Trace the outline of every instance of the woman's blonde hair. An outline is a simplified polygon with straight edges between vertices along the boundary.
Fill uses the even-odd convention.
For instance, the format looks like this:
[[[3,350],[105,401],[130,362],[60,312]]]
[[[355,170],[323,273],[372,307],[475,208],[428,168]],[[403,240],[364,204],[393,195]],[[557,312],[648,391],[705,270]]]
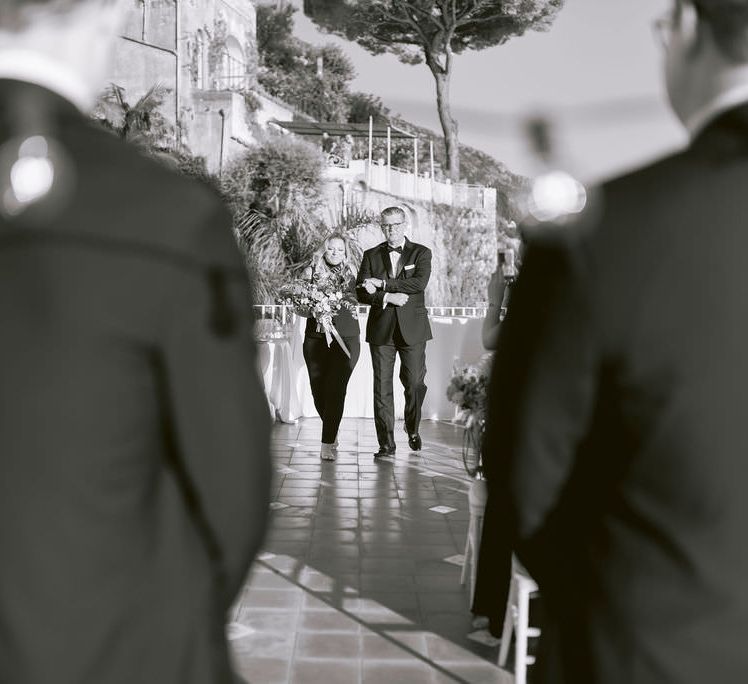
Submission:
[[[340,240],[344,244],[345,254],[343,262],[346,268],[355,277],[357,273],[357,268],[354,264],[352,258],[353,253],[350,239],[341,232],[336,231],[326,236],[312,256],[311,265],[315,272],[320,273],[327,273],[330,269],[324,257],[328,242],[334,239]]]

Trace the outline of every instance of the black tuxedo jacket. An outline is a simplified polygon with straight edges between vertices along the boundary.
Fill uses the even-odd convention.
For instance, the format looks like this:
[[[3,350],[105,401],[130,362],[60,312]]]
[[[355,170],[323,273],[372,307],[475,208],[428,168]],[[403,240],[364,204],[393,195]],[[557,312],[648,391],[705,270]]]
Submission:
[[[724,114],[699,135],[687,151],[605,185],[601,195],[601,213],[569,232],[562,227],[530,244],[501,335],[490,391],[490,414],[485,456],[491,492],[510,524],[520,558],[537,579],[550,616],[546,632],[552,638],[567,684],[650,684],[748,681],[748,354],[748,105]]]
[[[20,101],[33,101],[36,125],[61,143],[72,182],[52,214],[43,200],[14,219],[0,218],[0,553],[0,681],[18,684],[134,684],[216,684],[232,680],[223,630],[228,611],[263,537],[269,490],[269,414],[256,367],[249,288],[226,210],[208,188],[174,174],[90,122],[63,99],[29,84],[0,81],[0,144],[25,127],[8,112]]]
[[[389,343],[397,321],[403,338],[407,345],[413,345],[433,339],[425,305],[424,293],[431,274],[431,252],[426,246],[406,240],[398,266],[398,272],[391,277],[391,262],[386,242],[365,251],[362,260],[357,279],[357,293],[359,301],[371,305],[366,332],[366,341],[371,344],[380,345]],[[390,304],[384,307],[384,293],[404,293],[410,296],[407,303],[400,307]],[[385,281],[385,289],[378,289],[373,295],[369,295],[361,284],[369,277],[379,278]]]

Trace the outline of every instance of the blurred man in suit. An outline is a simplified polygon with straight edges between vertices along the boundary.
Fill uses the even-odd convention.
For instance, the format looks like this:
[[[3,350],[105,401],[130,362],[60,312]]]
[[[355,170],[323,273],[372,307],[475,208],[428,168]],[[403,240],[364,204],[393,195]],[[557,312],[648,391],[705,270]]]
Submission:
[[[582,684],[650,684],[748,681],[748,458],[748,316],[748,193],[748,0],[682,0],[656,24],[664,43],[667,84],[673,108],[693,138],[687,150],[603,186],[601,212],[587,215],[576,228],[557,228],[532,238],[501,335],[490,392],[489,430],[485,452],[490,491],[512,529],[517,554],[539,583],[548,619],[540,644],[550,652],[539,680]]]
[[[379,447],[374,457],[389,456],[395,454],[394,427],[393,374],[396,354],[400,356],[400,378],[405,394],[405,427],[410,448],[416,452],[423,446],[419,432],[421,411],[427,388],[425,384],[426,365],[425,356],[426,342],[432,338],[424,297],[431,271],[431,251],[426,247],[405,238],[406,216],[401,207],[390,207],[382,211],[380,222],[386,241],[364,252],[357,280],[359,302],[371,305],[365,338],[370,345],[374,377],[374,405],[375,423]]]
[[[269,415],[255,366],[249,287],[226,210],[209,189],[167,171],[89,121],[86,115],[102,85],[120,20],[120,3],[108,0],[2,0],[0,14],[0,484],[0,681],[16,684],[222,684],[233,680],[224,632],[227,613],[264,536],[269,486]]]

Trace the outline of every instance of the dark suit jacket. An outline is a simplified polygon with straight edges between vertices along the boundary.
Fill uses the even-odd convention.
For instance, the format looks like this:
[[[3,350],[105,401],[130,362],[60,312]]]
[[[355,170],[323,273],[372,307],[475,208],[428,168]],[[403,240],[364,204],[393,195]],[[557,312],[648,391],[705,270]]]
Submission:
[[[0,108],[29,95],[44,114],[43,126],[62,144],[75,177],[73,192],[50,219],[41,203],[12,221],[0,218],[0,553],[0,681],[16,684],[216,684],[232,680],[223,630],[228,611],[264,535],[269,485],[269,414],[256,368],[249,287],[226,210],[210,190],[169,171],[90,122],[63,99],[33,86],[0,80]],[[7,121],[0,121],[0,140],[13,134]]]
[[[491,385],[489,428],[485,456],[491,495],[501,504],[512,528],[520,558],[538,580],[549,618],[545,633],[551,636],[567,684],[650,684],[748,681],[748,413],[748,192],[748,106],[726,113],[702,132],[688,150],[604,186],[601,213],[575,229],[555,228],[555,234],[531,241],[502,332]]]
[[[362,260],[357,279],[357,292],[359,301],[371,306],[367,323],[366,342],[377,345],[387,344],[391,338],[397,321],[403,338],[407,345],[413,345],[432,339],[432,335],[425,305],[424,293],[431,274],[431,252],[426,246],[406,240],[395,277],[390,277],[391,262],[386,242],[365,251]],[[384,293],[404,293],[410,295],[407,303],[400,307],[389,304],[383,308]],[[370,277],[379,278],[385,281],[384,290],[378,289],[373,295],[369,295],[361,285],[365,279]]]

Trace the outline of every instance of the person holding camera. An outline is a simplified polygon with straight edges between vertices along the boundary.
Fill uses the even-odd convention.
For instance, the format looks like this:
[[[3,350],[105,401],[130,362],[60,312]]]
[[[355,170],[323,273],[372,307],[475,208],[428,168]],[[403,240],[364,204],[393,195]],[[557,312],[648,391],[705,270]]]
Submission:
[[[501,322],[505,316],[512,285],[515,281],[517,276],[517,263],[514,248],[504,246],[499,249],[498,256],[498,269],[492,274],[488,287],[488,306],[482,329],[482,344],[487,351],[495,351],[498,346],[499,331]]]

